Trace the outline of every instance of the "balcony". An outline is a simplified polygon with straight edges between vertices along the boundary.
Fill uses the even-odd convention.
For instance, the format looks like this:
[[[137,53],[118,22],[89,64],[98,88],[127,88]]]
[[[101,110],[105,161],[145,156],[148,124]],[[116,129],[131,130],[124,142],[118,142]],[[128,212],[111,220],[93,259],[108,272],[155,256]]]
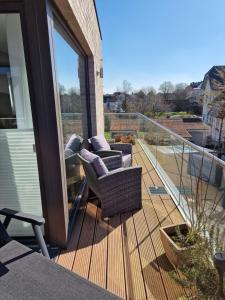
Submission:
[[[161,226],[180,223],[184,221],[191,222],[195,215],[196,209],[214,207],[213,214],[210,210],[209,222],[221,228],[221,233],[224,237],[224,226],[222,221],[224,213],[224,162],[215,157],[206,150],[191,143],[144,116],[137,114],[105,114],[105,134],[110,140],[117,135],[125,135],[131,132],[136,138],[136,143],[133,147],[134,158],[133,165],[142,165],[142,200],[143,208],[136,212],[118,215],[106,220],[101,220],[101,210],[92,202],[82,203],[68,249],[61,252],[57,259],[57,263],[110,291],[124,299],[179,299],[192,293],[191,289],[183,288],[174,281],[170,275],[170,271],[176,271],[166,258],[161,242],[159,230]],[[200,206],[196,207],[196,199],[200,200]]]

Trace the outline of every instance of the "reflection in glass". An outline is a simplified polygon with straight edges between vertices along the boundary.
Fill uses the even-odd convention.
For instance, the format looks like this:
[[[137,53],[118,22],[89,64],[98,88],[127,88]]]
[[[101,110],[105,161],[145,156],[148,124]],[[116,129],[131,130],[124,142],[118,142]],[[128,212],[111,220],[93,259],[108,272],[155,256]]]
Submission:
[[[54,34],[54,50],[57,73],[58,89],[60,98],[61,116],[63,140],[64,143],[65,165],[67,180],[68,204],[69,213],[71,214],[77,206],[77,197],[81,184],[80,163],[77,154],[80,151],[83,139],[82,112],[82,102],[85,101],[84,77],[84,60],[83,58],[72,45],[71,41],[67,37],[61,29],[60,26],[55,25]]]
[[[36,153],[34,152],[35,146],[30,100],[22,37],[20,18],[19,14],[0,14],[0,192],[0,209],[7,207],[16,210],[39,215],[42,215],[42,210],[37,162]],[[32,230],[30,226],[26,227],[20,223],[12,222],[9,229],[12,235],[33,235]]]

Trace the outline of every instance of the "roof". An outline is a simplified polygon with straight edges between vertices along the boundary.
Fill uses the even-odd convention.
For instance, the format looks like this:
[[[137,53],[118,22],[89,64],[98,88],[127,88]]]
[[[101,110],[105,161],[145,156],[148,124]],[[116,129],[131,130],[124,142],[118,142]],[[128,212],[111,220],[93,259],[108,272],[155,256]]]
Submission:
[[[157,122],[179,135],[187,139],[192,137],[191,133],[188,131],[207,131],[211,128],[209,126],[202,122],[183,122],[183,120],[181,119],[172,120],[170,119],[158,119]]]
[[[205,74],[204,79],[202,85],[202,89],[205,89],[206,87],[207,80],[209,80],[210,86],[212,90],[221,90],[225,89],[225,66],[221,65],[222,66],[214,66]]]
[[[131,119],[112,119],[111,122],[110,131],[139,131],[139,124],[137,120]]]
[[[202,83],[202,81],[198,81],[200,82],[191,82],[190,85],[192,88],[197,88],[201,87]]]

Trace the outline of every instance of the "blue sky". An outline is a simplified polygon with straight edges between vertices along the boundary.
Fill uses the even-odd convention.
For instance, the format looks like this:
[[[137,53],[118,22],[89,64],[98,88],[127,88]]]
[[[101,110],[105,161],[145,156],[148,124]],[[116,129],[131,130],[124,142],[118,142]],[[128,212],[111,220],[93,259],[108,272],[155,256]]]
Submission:
[[[62,37],[55,29],[54,32],[54,48],[56,61],[57,77],[60,84],[64,86],[67,91],[71,88],[75,88],[74,87],[79,89],[80,83],[79,85],[78,68],[78,60],[79,56],[77,54]]]
[[[128,80],[132,85],[134,89],[138,89],[142,87],[151,86],[158,88],[159,84],[165,81],[172,81],[172,83],[198,81],[202,80],[205,73],[214,65],[225,65],[225,0],[219,0],[102,0],[97,0],[97,5],[103,39],[104,89],[105,92],[112,92],[122,85],[123,80]]]

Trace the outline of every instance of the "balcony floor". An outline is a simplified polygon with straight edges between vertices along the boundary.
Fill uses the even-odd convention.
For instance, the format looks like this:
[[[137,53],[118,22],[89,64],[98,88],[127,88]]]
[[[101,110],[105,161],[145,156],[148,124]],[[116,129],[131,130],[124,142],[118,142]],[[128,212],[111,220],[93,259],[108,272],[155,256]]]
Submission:
[[[185,290],[172,279],[168,272],[174,269],[165,256],[163,248],[161,243],[159,231],[160,226],[175,223],[179,223],[183,221],[182,217],[175,205],[170,195],[149,195],[148,190],[149,186],[163,186],[162,182],[139,144],[133,146],[134,158],[134,165],[141,165],[143,169],[142,190],[142,198],[143,208],[137,212],[118,215],[106,221],[100,219],[100,209],[96,207],[94,203],[88,203],[81,207],[68,249],[61,252],[57,260],[57,263],[110,291],[124,299],[178,299],[185,295],[189,294],[189,291]]]

